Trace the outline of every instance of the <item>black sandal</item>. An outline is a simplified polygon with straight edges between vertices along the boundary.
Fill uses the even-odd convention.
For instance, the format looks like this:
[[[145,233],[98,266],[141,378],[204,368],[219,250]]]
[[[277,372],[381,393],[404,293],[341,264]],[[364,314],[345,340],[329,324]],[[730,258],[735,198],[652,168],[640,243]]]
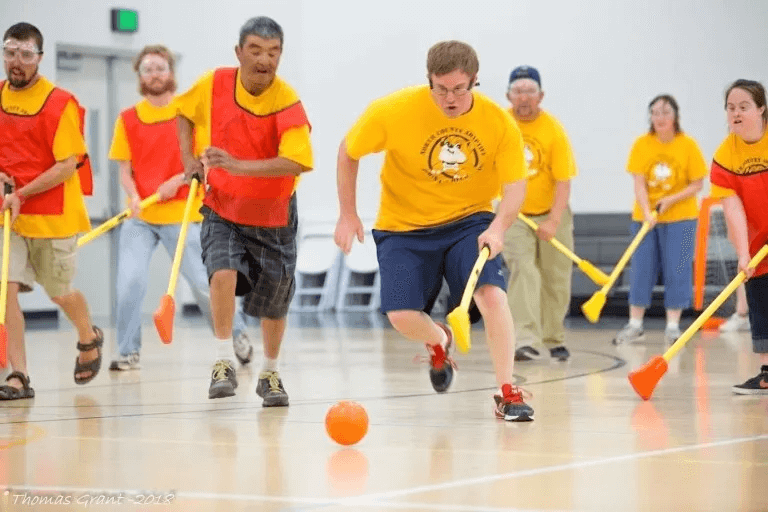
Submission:
[[[86,344],[79,342],[77,344],[77,349],[82,352],[98,349],[98,355],[96,359],[86,363],[80,363],[78,356],[76,359],[76,364],[74,372],[74,379],[76,384],[82,385],[88,383],[96,377],[101,367],[102,359],[102,352],[101,348],[104,340],[102,331],[97,327],[93,325],[93,329],[97,336],[97,338],[91,342]],[[87,377],[78,377],[79,373],[91,372]]]
[[[34,398],[35,394],[34,390],[30,386],[30,378],[17,371],[15,371],[7,376],[6,381],[7,382],[14,378],[18,379],[22,384],[22,388],[17,388],[8,384],[0,386],[0,400],[16,400],[21,399]]]

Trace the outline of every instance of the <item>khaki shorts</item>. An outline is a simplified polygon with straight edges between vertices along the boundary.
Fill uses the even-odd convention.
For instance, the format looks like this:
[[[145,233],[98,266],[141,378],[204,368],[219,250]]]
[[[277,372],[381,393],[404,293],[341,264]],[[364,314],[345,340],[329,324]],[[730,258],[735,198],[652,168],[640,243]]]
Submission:
[[[21,292],[31,292],[36,281],[44,288],[49,297],[54,298],[72,293],[72,282],[76,269],[77,236],[59,239],[35,238],[25,238],[11,231],[10,240],[9,282],[19,283]],[[0,248],[3,241],[0,236]]]

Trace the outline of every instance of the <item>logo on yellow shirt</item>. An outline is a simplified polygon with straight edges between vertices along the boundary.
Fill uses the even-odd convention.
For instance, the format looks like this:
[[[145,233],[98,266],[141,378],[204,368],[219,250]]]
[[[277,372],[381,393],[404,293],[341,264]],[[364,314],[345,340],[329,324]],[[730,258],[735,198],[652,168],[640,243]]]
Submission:
[[[537,175],[542,164],[542,147],[538,140],[524,136],[524,156],[528,169],[527,177],[530,178]]]
[[[761,157],[753,157],[745,160],[743,162],[738,168],[733,171],[737,174],[744,175],[756,173],[761,172],[768,170],[768,159]]]
[[[485,149],[480,141],[471,131],[453,128],[448,128],[431,135],[422,146],[421,154],[427,157],[425,172],[436,181],[441,182],[449,181],[454,182],[466,179],[476,172],[482,170],[483,166],[480,157],[485,155]]]
[[[674,184],[674,176],[675,174],[669,163],[665,162],[657,162],[652,168],[649,176],[648,183],[649,188],[659,189],[665,192],[671,189]]]

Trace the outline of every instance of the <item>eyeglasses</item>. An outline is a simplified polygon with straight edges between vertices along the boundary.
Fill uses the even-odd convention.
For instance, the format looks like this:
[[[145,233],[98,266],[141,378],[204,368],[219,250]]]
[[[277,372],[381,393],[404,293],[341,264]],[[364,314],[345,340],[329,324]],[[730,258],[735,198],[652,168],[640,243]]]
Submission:
[[[145,66],[143,65],[139,67],[139,71],[140,75],[144,76],[148,76],[154,74],[164,74],[169,72],[171,68],[167,65],[163,66]]]
[[[512,95],[520,96],[523,95],[533,96],[539,93],[539,90],[535,88],[510,88],[509,91]]]
[[[5,61],[9,62],[14,60],[18,56],[22,64],[30,64],[34,62],[37,56],[44,53],[36,49],[30,49],[7,46],[3,46],[3,57]]]
[[[433,92],[437,95],[442,97],[446,96],[450,93],[457,97],[465,96],[470,90],[469,86],[462,86],[451,89],[450,90],[445,87],[441,85],[437,85],[432,87]]]
[[[665,109],[661,110],[651,110],[649,114],[653,117],[661,117],[665,116],[674,115],[674,110],[670,109]]]

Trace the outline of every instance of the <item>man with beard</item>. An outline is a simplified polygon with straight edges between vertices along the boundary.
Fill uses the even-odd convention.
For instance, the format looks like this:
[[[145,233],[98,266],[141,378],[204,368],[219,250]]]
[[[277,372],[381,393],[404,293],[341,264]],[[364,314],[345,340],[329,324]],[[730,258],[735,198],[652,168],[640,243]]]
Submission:
[[[521,211],[540,226],[535,233],[520,220],[516,220],[505,234],[504,257],[510,271],[508,301],[513,316],[520,345],[515,352],[516,361],[529,361],[542,358],[541,349],[547,350],[553,359],[563,362],[571,356],[564,344],[565,331],[564,320],[570,303],[572,262],[548,242],[554,237],[572,251],[573,247],[573,219],[569,204],[571,181],[577,174],[574,156],[566,132],[554,116],[539,107],[544,95],[541,89],[541,79],[538,70],[529,66],[519,66],[513,70],[510,76],[507,96],[511,103],[511,110],[523,136],[526,159],[529,167],[527,189]]]
[[[279,24],[267,17],[256,17],[243,24],[235,54],[240,64],[239,68],[219,68],[202,76],[190,90],[179,97],[179,139],[187,177],[205,174],[208,187],[203,207],[202,250],[210,281],[216,352],[208,398],[232,397],[237,384],[232,355],[232,319],[236,295],[244,297],[243,305],[246,313],[260,318],[264,351],[264,365],[255,391],[263,398],[263,406],[288,406],[288,397],[278,373],[277,361],[286,325],[286,317],[295,286],[297,212],[295,192],[298,176],[312,168],[313,160],[309,136],[309,122],[296,92],[284,81],[275,75],[283,47],[283,31]],[[201,146],[206,148],[200,161],[193,157],[192,125],[200,132]]]
[[[177,140],[176,108],[174,101],[176,86],[173,55],[166,47],[159,45],[145,46],[135,59],[134,67],[139,79],[139,90],[144,99],[122,112],[116,121],[110,155],[111,159],[119,161],[121,181],[134,215],[123,223],[120,230],[117,287],[117,341],[120,357],[112,361],[110,370],[131,370],[140,368],[141,328],[141,307],[147,288],[149,264],[157,244],[161,242],[173,259],[190,186],[184,184],[183,166]],[[196,213],[189,226],[180,272],[189,282],[198,306],[211,324],[209,285],[205,267],[202,262],[200,239],[200,215]],[[248,339],[244,317],[239,313],[234,322],[234,351],[242,365],[250,361],[253,349]],[[161,201],[140,211],[140,202],[156,192]],[[199,209],[201,201],[198,197],[195,210]]]
[[[72,287],[76,266],[77,235],[91,229],[82,192],[90,193],[92,183],[82,131],[83,110],[72,94],[56,87],[37,72],[43,53],[43,36],[35,26],[22,22],[11,26],[3,35],[3,57],[7,80],[0,85],[0,180],[13,186],[13,192],[5,196],[0,211],[10,209],[12,225],[6,314],[7,354],[12,371],[0,389],[0,400],[11,400],[35,397],[27,370],[24,331],[24,318],[18,300],[18,293],[31,291],[36,281],[40,284],[54,303],[61,307],[77,330],[79,338],[74,380],[78,384],[84,384],[96,377],[101,365],[102,331],[91,324],[87,303],[82,293]]]

